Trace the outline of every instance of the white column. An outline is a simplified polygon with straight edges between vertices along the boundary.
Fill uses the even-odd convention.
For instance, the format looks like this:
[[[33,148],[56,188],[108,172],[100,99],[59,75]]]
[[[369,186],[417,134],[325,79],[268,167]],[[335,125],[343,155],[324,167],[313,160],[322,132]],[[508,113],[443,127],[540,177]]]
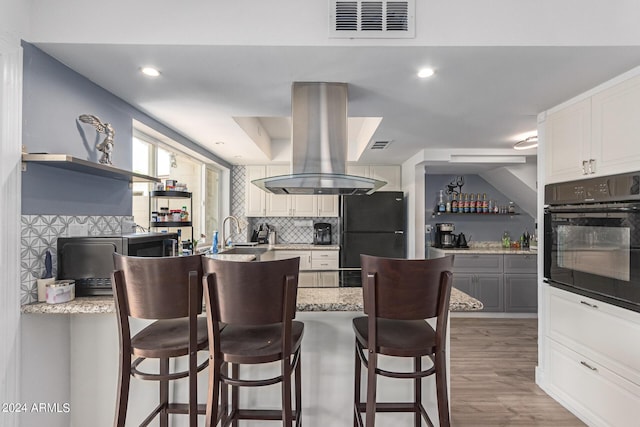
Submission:
[[[0,362],[0,403],[20,402],[19,372],[20,368],[20,230],[21,194],[20,190],[22,98],[22,50],[18,39],[7,34],[0,32],[0,204],[3,210],[3,224],[0,228],[0,305]],[[18,426],[18,415],[4,412],[0,417],[0,427]]]
[[[424,154],[422,150],[402,164],[402,183],[407,205],[407,258],[425,258],[425,179]]]

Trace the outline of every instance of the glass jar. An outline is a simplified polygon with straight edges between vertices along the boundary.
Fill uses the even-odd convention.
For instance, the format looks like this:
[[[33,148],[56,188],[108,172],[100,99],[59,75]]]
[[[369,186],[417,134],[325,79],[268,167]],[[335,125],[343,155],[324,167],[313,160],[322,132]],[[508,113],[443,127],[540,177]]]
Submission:
[[[508,231],[504,231],[502,238],[502,247],[507,249],[511,247],[511,240],[510,235]]]

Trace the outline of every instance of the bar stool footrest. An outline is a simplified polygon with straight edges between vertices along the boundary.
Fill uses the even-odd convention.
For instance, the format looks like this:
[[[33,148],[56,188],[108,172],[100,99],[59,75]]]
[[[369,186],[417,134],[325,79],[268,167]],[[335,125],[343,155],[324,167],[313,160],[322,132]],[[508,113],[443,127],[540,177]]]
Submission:
[[[406,403],[402,402],[395,403],[389,402],[382,403],[376,403],[375,408],[375,412],[419,412],[420,410],[419,405],[410,402]],[[366,403],[358,403],[357,405],[358,411],[363,413],[366,412]]]
[[[171,403],[167,405],[166,412],[172,414],[181,414],[185,415],[189,413],[189,405],[186,403]],[[197,413],[202,415],[206,413],[206,404],[197,404]]]

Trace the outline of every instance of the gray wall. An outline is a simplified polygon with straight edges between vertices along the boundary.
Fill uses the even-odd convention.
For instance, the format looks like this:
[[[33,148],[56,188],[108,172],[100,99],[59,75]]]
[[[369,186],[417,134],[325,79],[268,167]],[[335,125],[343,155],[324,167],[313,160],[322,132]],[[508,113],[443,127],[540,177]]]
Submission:
[[[84,160],[98,161],[100,153],[94,148],[105,136],[96,132],[92,126],[76,121],[80,114],[92,114],[113,125],[116,132],[113,155],[113,166],[130,171],[132,163],[132,119],[137,120],[225,167],[231,166],[205,149],[140,111],[43,52],[31,44],[23,42],[24,74],[23,103],[23,143],[29,153],[68,154]],[[22,213],[27,215],[40,214],[80,215],[132,215],[132,195],[127,182],[63,170],[44,165],[28,164],[27,171],[22,174]]]
[[[104,136],[97,133],[91,126],[77,121],[79,114],[94,114],[103,121],[111,123],[116,131],[113,156],[113,165],[130,171],[132,165],[131,150],[132,118],[124,102],[28,43],[23,43],[24,55],[23,122],[23,143],[29,153],[67,154],[86,160],[97,161],[99,157],[95,146]],[[48,166],[29,164],[22,177],[22,214],[89,214],[130,215],[132,207],[132,196],[127,182],[66,171]]]
[[[512,238],[521,236],[527,229],[530,234],[534,232],[535,222],[534,218],[527,214],[522,212],[519,206],[515,205],[517,212],[522,214],[516,216],[488,214],[464,214],[432,215],[436,205],[440,189],[443,189],[446,197],[447,185],[456,177],[452,175],[425,175],[425,213],[426,225],[431,225],[434,229],[436,223],[453,223],[455,227],[455,234],[463,232],[469,241],[470,236],[473,241],[499,241],[504,231],[509,231]],[[497,200],[500,205],[508,205],[509,199],[486,181],[478,175],[464,175],[463,193],[487,193],[487,198]],[[431,236],[427,235],[426,246],[431,246],[434,235],[432,231]]]

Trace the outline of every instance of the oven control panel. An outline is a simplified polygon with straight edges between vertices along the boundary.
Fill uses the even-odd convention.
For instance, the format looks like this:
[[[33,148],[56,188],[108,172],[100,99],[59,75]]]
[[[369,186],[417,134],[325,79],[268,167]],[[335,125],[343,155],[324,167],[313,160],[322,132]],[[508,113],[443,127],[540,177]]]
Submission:
[[[583,180],[552,184],[545,186],[545,204],[551,205],[564,204],[587,203],[597,203],[619,201],[625,201],[640,200],[640,172],[633,173],[591,178]]]

